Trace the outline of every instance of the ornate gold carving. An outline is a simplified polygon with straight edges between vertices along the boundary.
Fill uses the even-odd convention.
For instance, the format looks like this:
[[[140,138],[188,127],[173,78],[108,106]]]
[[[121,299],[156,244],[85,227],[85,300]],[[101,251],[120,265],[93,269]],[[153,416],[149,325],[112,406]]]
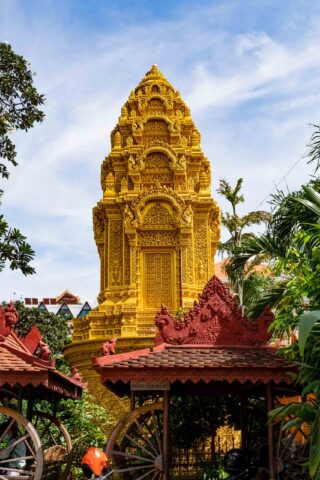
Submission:
[[[187,283],[187,251],[186,247],[182,247],[181,252],[181,279],[182,283]]]
[[[128,160],[128,164],[129,172],[131,173],[135,173],[139,172],[139,165],[137,160],[134,156],[130,155]]]
[[[177,231],[150,231],[146,230],[139,233],[138,240],[138,245],[143,246],[176,246],[178,243],[178,235]]]
[[[154,138],[158,138],[162,139],[163,138],[169,140],[169,131],[168,124],[163,120],[148,120],[144,128],[144,134],[147,136],[151,136]]]
[[[150,114],[158,114],[162,115],[165,111],[166,108],[164,98],[154,97],[149,100],[147,108],[147,113]]]
[[[135,246],[131,247],[131,283],[135,285],[136,279],[137,259],[137,250]]]
[[[187,252],[187,280],[190,285],[193,285],[194,281],[194,276],[193,257],[193,246],[191,240],[191,238],[188,243]]]
[[[153,229],[161,227],[173,229],[176,227],[174,220],[172,216],[166,207],[159,202],[154,203],[148,210],[143,219],[142,228],[147,229]]]
[[[145,253],[145,307],[154,309],[159,308],[162,303],[173,306],[174,302],[173,300],[172,275],[172,253],[162,252],[164,253]]]
[[[193,217],[193,211],[191,205],[189,204],[184,210],[181,216],[181,224],[184,226],[190,226],[192,225]]]
[[[141,227],[142,223],[142,213],[147,203],[153,201],[162,200],[166,201],[171,204],[175,212],[177,220],[177,224],[180,222],[181,216],[186,206],[184,201],[176,192],[169,188],[165,186],[155,185],[146,192],[139,195],[133,203],[132,208],[135,213],[137,220],[137,226]]]
[[[121,109],[121,119],[122,119],[126,120],[128,116],[128,111],[126,107],[127,106],[123,106]]]
[[[203,261],[204,260],[200,259],[198,264],[196,268],[197,278],[197,285],[199,285],[201,286],[205,284],[206,280],[205,270],[205,266]]]
[[[128,136],[126,140],[126,146],[129,148],[131,148],[133,144],[133,140],[131,136]]]
[[[173,177],[172,173],[159,173],[147,174],[143,173],[141,176],[141,180],[142,184],[148,184],[148,190],[150,184],[156,185],[157,183],[164,184],[167,186],[172,186],[173,184]]]
[[[192,192],[194,192],[195,188],[195,182],[194,178],[190,176],[188,180],[188,189]]]
[[[195,246],[195,257],[197,264],[202,259],[208,259],[208,242],[207,227],[207,223],[203,218],[194,219],[194,224]]]
[[[192,133],[191,139],[191,143],[192,147],[199,147],[200,145],[200,133],[195,129]]]
[[[126,229],[130,229],[135,228],[136,225],[135,220],[135,216],[133,211],[129,205],[127,203],[124,208],[124,224]]]
[[[128,190],[128,181],[126,176],[123,176],[121,180],[121,193],[126,193]]]
[[[132,124],[132,129],[133,133],[137,135],[138,134],[142,134],[143,130],[143,125],[142,121],[134,121]]]
[[[209,222],[210,236],[210,240],[213,245],[214,249],[215,249],[218,243],[220,238],[221,218],[221,213],[220,209],[216,203],[214,203],[211,208],[209,214]]]
[[[124,235],[124,285],[130,285],[130,247],[127,235]]]
[[[93,223],[94,227],[95,239],[97,243],[103,242],[103,237],[106,223],[106,219],[104,206],[100,203],[93,209]]]
[[[122,280],[121,270],[122,266],[122,220],[110,220],[110,245],[112,245],[112,249],[109,250],[109,261],[110,267],[111,285],[116,286],[121,284]]]
[[[119,131],[116,131],[113,137],[113,145],[114,149],[121,149],[121,135]]]
[[[114,172],[109,172],[106,177],[105,187],[105,191],[104,194],[107,195],[114,195],[115,193],[115,177],[113,173]]]
[[[169,161],[168,157],[164,154],[159,152],[160,153],[152,153],[147,155],[145,159],[145,172],[156,172],[164,170],[166,171],[170,171],[169,165]]]

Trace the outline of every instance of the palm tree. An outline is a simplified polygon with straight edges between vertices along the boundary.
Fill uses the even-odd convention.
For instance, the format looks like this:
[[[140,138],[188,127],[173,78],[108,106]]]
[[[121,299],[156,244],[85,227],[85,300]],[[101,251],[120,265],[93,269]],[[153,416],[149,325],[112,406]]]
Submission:
[[[265,288],[265,284],[269,283],[266,277],[253,272],[254,264],[247,265],[242,269],[234,269],[230,268],[235,253],[239,248],[244,240],[255,239],[256,237],[254,233],[245,231],[250,227],[268,222],[270,218],[270,213],[263,211],[253,211],[241,216],[238,213],[237,208],[240,203],[244,202],[244,196],[240,193],[243,183],[243,179],[239,177],[234,188],[232,188],[228,181],[224,179],[220,180],[220,185],[217,191],[230,203],[232,213],[224,212],[222,215],[222,224],[227,229],[229,236],[228,240],[219,244],[219,251],[227,253],[228,257],[224,268],[227,274],[233,290],[237,296],[240,305],[244,311],[245,307],[261,295],[261,291]]]

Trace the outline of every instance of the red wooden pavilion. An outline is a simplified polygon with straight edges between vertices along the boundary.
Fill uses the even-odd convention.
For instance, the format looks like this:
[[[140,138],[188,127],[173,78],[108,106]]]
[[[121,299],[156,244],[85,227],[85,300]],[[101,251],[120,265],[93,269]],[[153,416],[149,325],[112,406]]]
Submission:
[[[38,329],[35,325],[26,337],[20,337],[18,332],[14,330],[18,320],[18,313],[12,303],[4,308],[0,307],[0,412],[1,416],[0,435],[0,444],[9,432],[14,430],[16,436],[15,445],[23,444],[27,446],[26,453],[18,458],[15,454],[15,461],[10,460],[10,451],[0,446],[0,477],[4,479],[13,475],[20,479],[37,480],[61,480],[67,478],[71,455],[72,445],[70,437],[67,431],[55,417],[45,413],[34,411],[34,403],[39,400],[47,400],[52,404],[54,414],[57,401],[61,399],[80,399],[84,385],[78,372],[71,378],[56,369],[54,361],[50,359],[51,352],[43,340]],[[41,424],[40,429],[46,439],[54,449],[55,453],[60,452],[60,457],[51,458],[46,462],[45,450],[49,445],[44,443],[40,433],[35,430],[34,424],[37,428],[38,420]],[[27,405],[24,417],[21,413],[24,400]],[[63,468],[62,476],[62,462],[67,462],[68,466]],[[18,465],[20,461],[23,465],[21,469]],[[1,427],[7,424],[4,431]],[[11,408],[14,400],[15,407]],[[58,443],[62,441],[63,447]],[[61,455],[62,450],[66,453]],[[53,438],[57,434],[57,439]]]
[[[241,312],[234,298],[217,277],[213,277],[206,285],[199,299],[181,321],[177,321],[171,316],[164,305],[154,321],[159,330],[155,338],[155,346],[149,349],[117,354],[106,351],[107,355],[93,359],[93,366],[100,374],[102,383],[119,395],[131,395],[133,408],[135,408],[134,396],[136,391],[162,391],[164,400],[163,415],[163,437],[160,462],[158,456],[153,469],[149,473],[153,478],[165,480],[169,479],[169,395],[200,394],[212,395],[241,394],[247,397],[254,394],[265,395],[268,412],[272,409],[274,396],[285,391],[289,394],[295,390],[290,372],[296,371],[296,366],[277,353],[277,349],[269,345],[270,335],[268,328],[274,319],[272,312],[267,308],[255,322],[250,322]],[[274,465],[274,449],[273,428],[269,424],[268,429],[269,463],[269,478],[273,480],[275,476]],[[116,434],[111,436],[107,451],[111,454],[117,441]],[[246,437],[245,421],[242,421],[242,444],[245,445]],[[148,478],[148,471],[138,478]],[[119,422],[124,426],[128,423],[127,419]],[[126,458],[131,456],[125,453],[118,453]],[[241,414],[245,415],[245,403]],[[129,467],[122,471],[131,471]]]

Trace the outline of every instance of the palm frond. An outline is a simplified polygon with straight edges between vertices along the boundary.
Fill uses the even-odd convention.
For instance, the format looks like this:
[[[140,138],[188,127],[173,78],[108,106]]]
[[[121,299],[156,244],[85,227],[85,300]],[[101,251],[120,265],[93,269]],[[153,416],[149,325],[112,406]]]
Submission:
[[[320,125],[313,125],[314,128],[315,126],[315,130],[313,133],[311,137],[310,142],[308,145],[309,149],[308,153],[309,159],[308,164],[312,163],[316,163],[315,169],[315,173],[316,173],[320,166]]]
[[[285,292],[287,287],[287,281],[283,280],[283,281],[279,282],[270,288],[266,290],[252,307],[248,310],[247,314],[249,318],[259,318],[266,306],[268,306],[271,308],[275,308],[283,298]]]
[[[241,217],[240,218],[243,228],[248,227],[254,225],[260,225],[258,224],[269,222],[271,218],[271,214],[269,212],[265,211],[253,211]]]
[[[255,261],[256,256],[259,256],[259,260],[260,262],[266,259],[282,258],[286,256],[287,247],[286,243],[279,242],[268,234],[266,234],[259,237],[255,236],[250,237],[246,237],[242,239],[240,247],[236,249],[233,257],[230,262],[230,269],[237,271],[244,271],[246,264],[249,262]]]

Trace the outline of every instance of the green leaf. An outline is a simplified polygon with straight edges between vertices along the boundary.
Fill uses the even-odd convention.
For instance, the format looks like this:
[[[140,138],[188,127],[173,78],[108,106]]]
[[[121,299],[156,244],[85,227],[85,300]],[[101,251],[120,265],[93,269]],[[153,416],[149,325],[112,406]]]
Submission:
[[[291,419],[282,426],[281,430],[284,431],[288,429],[297,426],[302,424],[300,423],[302,423],[300,418],[294,418],[292,419]]]
[[[316,323],[320,318],[320,312],[319,310],[315,310],[310,312],[306,312],[300,317],[299,326],[299,347],[300,353],[303,357],[307,340],[310,334],[312,329]]]
[[[313,424],[312,433],[310,441],[309,467],[310,474],[312,479],[316,479],[319,478],[320,468],[320,408],[318,408],[317,416]]]
[[[312,392],[316,394],[318,394],[320,391],[320,380],[314,380],[314,381],[308,384],[303,390],[301,395],[304,396],[309,393]]]
[[[300,409],[301,407],[301,403],[299,402],[293,402],[289,404],[284,406],[278,407],[268,412],[268,417],[269,415],[270,419],[276,422],[281,420],[288,416],[289,415],[296,414],[296,411]]]

